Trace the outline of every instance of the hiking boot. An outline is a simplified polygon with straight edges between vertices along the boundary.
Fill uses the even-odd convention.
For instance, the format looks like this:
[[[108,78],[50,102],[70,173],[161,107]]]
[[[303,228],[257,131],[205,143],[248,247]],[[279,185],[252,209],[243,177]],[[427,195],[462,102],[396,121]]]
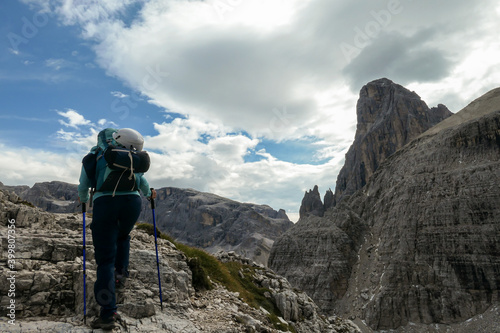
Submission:
[[[124,288],[125,290],[126,284],[127,276],[115,272],[115,290],[118,291],[122,291]]]
[[[122,321],[120,315],[116,313],[115,313],[110,317],[105,319],[101,317],[99,317],[91,323],[91,327],[94,329],[112,330],[113,328],[117,327],[117,323],[119,323]]]

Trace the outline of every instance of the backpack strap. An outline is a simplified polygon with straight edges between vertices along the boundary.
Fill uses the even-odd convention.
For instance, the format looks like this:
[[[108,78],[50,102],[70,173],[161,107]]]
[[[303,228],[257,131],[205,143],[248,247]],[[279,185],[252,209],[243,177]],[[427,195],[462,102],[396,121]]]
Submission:
[[[128,155],[130,159],[130,173],[129,180],[131,180],[134,175],[134,170],[133,161],[132,152],[131,149],[128,153]]]

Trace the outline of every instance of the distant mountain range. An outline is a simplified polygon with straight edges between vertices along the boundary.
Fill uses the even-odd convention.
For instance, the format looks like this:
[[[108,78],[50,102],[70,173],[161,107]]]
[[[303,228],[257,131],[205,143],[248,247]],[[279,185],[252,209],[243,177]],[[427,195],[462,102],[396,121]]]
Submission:
[[[0,182],[0,188],[14,192],[25,200],[40,208],[49,212],[58,213],[72,213],[82,211],[78,207],[78,198],[77,185],[67,183],[58,181],[53,181],[51,182],[44,182],[36,183],[31,187],[25,185],[21,186],[7,186]]]
[[[287,216],[284,210],[275,211],[269,206],[238,202],[212,194],[200,192],[192,189],[184,189],[168,187],[157,189],[158,197],[156,201],[156,208],[157,226],[160,231],[168,234],[185,244],[202,248],[213,254],[221,250],[228,251],[233,251],[258,263],[266,266],[271,248],[275,239],[281,235],[293,225]],[[13,191],[25,200],[49,212],[58,213],[69,213],[80,212],[78,205],[77,185],[56,181],[37,183],[32,187],[24,186],[6,186],[0,183],[0,189]],[[142,213],[138,221],[152,223],[152,216],[148,201],[144,198]]]
[[[266,266],[271,248],[275,240],[293,225],[287,216],[284,210],[275,211],[269,206],[238,202],[209,193],[200,192],[195,190],[168,187],[157,189],[158,198],[156,202],[157,206],[157,224],[159,229],[168,233],[173,237],[181,242],[204,249],[211,253],[215,253],[221,250],[228,251],[233,251]],[[145,201],[140,219],[150,222],[152,218],[148,202]]]

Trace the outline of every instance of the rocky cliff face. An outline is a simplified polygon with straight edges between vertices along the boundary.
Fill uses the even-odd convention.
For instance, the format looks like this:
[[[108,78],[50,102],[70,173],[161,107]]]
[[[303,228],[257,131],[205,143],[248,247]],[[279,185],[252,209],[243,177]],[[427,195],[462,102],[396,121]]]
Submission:
[[[14,316],[0,322],[0,332],[92,332],[88,326],[83,325],[83,300],[82,239],[83,225],[81,216],[74,214],[52,214],[32,207],[13,193],[1,190],[0,196],[0,304],[3,309],[15,302]],[[171,243],[162,239],[158,239],[164,308],[160,310],[154,241],[153,236],[136,229],[131,234],[130,278],[124,292],[118,298],[118,307],[127,327],[116,328],[114,332],[218,332],[279,332],[271,322],[269,314],[265,309],[253,307],[242,301],[237,293],[228,291],[222,284],[209,291],[195,291],[192,282],[192,273],[188,265],[186,256]],[[359,332],[355,325],[336,317],[326,318],[320,315],[317,307],[307,295],[292,288],[287,280],[271,271],[234,254],[219,254],[220,260],[245,262],[245,274],[251,273],[253,287],[266,290],[265,297],[276,305],[282,315],[278,320],[299,332]],[[93,296],[93,282],[95,278],[95,264],[89,226],[92,218],[87,217],[86,259],[87,287],[87,324],[98,314],[98,307]],[[13,250],[14,262],[9,262],[8,249]]]
[[[323,217],[309,215],[303,218],[274,244],[268,265],[278,273],[287,277],[293,285],[304,290],[326,311],[359,318],[375,330],[388,329],[406,326],[402,331],[411,330],[412,325],[440,324],[445,330],[487,310],[497,313],[500,300],[500,209],[498,205],[500,198],[500,89],[496,89],[480,98],[464,109],[415,139],[379,164],[364,186],[331,209],[326,210]],[[500,326],[499,316],[483,326],[484,331],[493,332]],[[422,325],[422,330],[431,330]]]
[[[361,89],[356,109],[357,113],[357,127],[354,142],[346,154],[345,163],[338,175],[332,205],[336,205],[344,196],[352,194],[366,184],[381,163],[389,156],[422,133],[453,114],[442,104],[430,109],[422,99],[415,93],[385,78],[370,82]]]
[[[33,187],[23,186],[6,186],[0,183],[0,189],[6,189],[14,192],[25,200],[30,202],[46,211],[56,213],[72,213],[78,211],[78,200],[77,185],[67,183],[58,181],[54,181],[50,182],[44,182],[36,183]]]
[[[220,250],[233,251],[266,266],[271,248],[274,241],[293,225],[283,210],[277,211],[268,206],[241,203],[211,194],[188,189],[170,188],[157,189],[158,194],[157,205],[157,224],[158,228],[178,240],[189,245],[204,249],[213,254]],[[140,218],[145,221],[152,222],[151,210],[146,202],[144,202],[143,212]]]
[[[313,189],[306,192],[300,206],[299,214],[300,218],[308,215],[323,216],[325,209],[320,197],[318,186],[315,186]]]

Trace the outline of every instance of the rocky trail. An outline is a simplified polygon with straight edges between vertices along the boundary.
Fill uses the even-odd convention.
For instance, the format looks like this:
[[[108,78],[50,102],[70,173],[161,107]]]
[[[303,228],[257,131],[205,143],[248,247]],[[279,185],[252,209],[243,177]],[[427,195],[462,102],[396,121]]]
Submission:
[[[318,308],[306,294],[293,289],[287,280],[261,265],[257,265],[233,253],[219,253],[219,260],[241,264],[240,275],[251,273],[253,282],[257,288],[264,288],[269,301],[279,310],[279,316],[274,316],[262,307],[251,306],[242,300],[239,294],[214,281],[213,290],[197,291],[193,286],[192,272],[189,267],[187,257],[170,242],[163,239],[158,239],[164,308],[160,309],[159,294],[153,236],[136,228],[131,234],[130,278],[125,289],[118,297],[119,309],[126,326],[115,328],[115,332],[276,332],[284,331],[299,332],[358,332],[355,325],[336,317],[327,318],[321,315]],[[87,327],[83,323],[82,214],[58,214],[48,213],[33,207],[13,193],[2,190],[0,194],[0,229],[1,233],[0,278],[1,308],[5,309],[15,299],[15,321],[3,315],[0,324],[0,332],[92,332],[88,325],[99,312],[93,294],[93,282],[95,278],[95,267],[90,229],[91,215],[87,219],[86,259],[87,281]],[[8,254],[8,224],[15,224],[14,266],[10,269]],[[9,298],[10,276],[15,276],[14,288],[15,296]]]

